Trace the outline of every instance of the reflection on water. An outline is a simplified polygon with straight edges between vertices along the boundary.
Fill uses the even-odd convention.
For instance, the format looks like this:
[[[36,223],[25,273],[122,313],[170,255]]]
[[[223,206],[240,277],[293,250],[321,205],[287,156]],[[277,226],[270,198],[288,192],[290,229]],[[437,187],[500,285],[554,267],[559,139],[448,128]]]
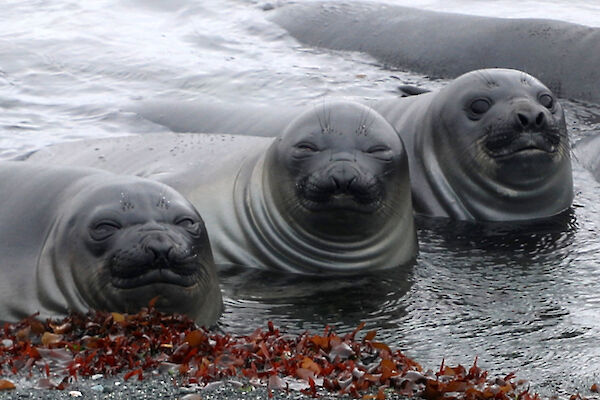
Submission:
[[[269,320],[275,321],[287,331],[300,333],[307,329],[320,331],[327,325],[334,327],[339,334],[351,331],[362,321],[368,321],[367,328],[395,328],[395,322],[404,317],[406,313],[402,300],[412,285],[412,266],[391,271],[348,277],[322,278],[290,275],[236,268],[223,271],[220,275],[226,301],[226,316],[221,324],[226,330],[241,333],[247,333],[250,328],[248,321],[265,324]]]
[[[424,365],[433,368],[445,357],[448,362],[470,364],[478,354],[480,365],[497,373],[517,372],[520,377],[529,378],[535,391],[573,393],[600,379],[600,184],[575,164],[575,203],[572,210],[559,218],[529,226],[460,224],[419,219],[420,254],[414,267],[353,278],[318,279],[232,269],[221,273],[227,309],[221,326],[236,333],[247,333],[270,320],[294,333],[307,329],[322,331],[327,324],[344,333],[366,320],[368,329],[378,329],[378,337],[398,347]],[[209,96],[231,102],[239,100],[275,104],[300,104],[330,96],[342,96],[369,102],[394,92],[398,84],[414,84],[436,89],[446,83],[403,71],[387,71],[365,55],[303,48],[266,19],[261,0],[96,1],[52,0],[30,2],[11,0],[3,3],[0,39],[0,158],[7,158],[47,144],[79,138],[114,136],[163,129],[122,110],[133,100],[163,98],[186,100]],[[423,7],[481,11],[487,14],[519,16],[549,12],[577,21],[600,20],[595,0],[571,2],[533,0],[482,2],[471,0],[419,0]],[[600,132],[600,108],[596,105],[564,100],[569,129],[574,141]]]

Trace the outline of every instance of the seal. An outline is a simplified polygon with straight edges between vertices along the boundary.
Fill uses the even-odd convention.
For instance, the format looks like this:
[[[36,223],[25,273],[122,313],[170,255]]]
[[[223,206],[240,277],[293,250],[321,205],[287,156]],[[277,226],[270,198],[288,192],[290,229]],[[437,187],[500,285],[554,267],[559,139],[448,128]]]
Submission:
[[[440,90],[408,97],[383,100],[373,106],[394,126],[404,142],[408,153],[414,205],[416,212],[430,216],[449,217],[462,220],[502,221],[530,220],[552,216],[569,209],[573,198],[573,188],[569,141],[562,107],[552,92],[538,80],[524,72],[506,69],[485,69],[471,72],[461,76]]]
[[[202,218],[188,201],[173,189],[158,182],[131,176],[122,176],[94,169],[5,161],[0,164],[0,294],[0,315],[3,320],[17,320],[38,312],[40,318],[65,316],[69,311],[86,312],[92,309],[120,312],[136,312],[157,296],[156,308],[163,311],[185,313],[205,327],[214,324],[222,311],[222,300],[209,240]]]
[[[578,141],[573,148],[573,152],[574,158],[578,161],[581,166],[590,171],[596,180],[600,182],[600,134],[595,134],[597,135],[588,136]]]
[[[600,102],[600,91],[596,90],[596,84],[600,79],[600,29],[559,21],[539,19],[507,19],[434,12],[372,2],[344,2],[310,1],[281,7],[273,12],[272,20],[288,31],[291,35],[304,44],[338,50],[360,51],[367,53],[385,65],[410,70],[431,76],[445,78],[455,78],[471,70],[498,67],[523,70],[539,78],[559,97]]]
[[[308,274],[341,274],[396,267],[412,263],[418,250],[413,219],[407,156],[401,141],[390,124],[370,108],[352,102],[335,102],[311,108],[293,120],[278,138],[200,134],[161,134],[68,143],[47,148],[30,156],[29,160],[92,166],[156,179],[168,184],[186,196],[203,215],[211,235],[216,263]]]

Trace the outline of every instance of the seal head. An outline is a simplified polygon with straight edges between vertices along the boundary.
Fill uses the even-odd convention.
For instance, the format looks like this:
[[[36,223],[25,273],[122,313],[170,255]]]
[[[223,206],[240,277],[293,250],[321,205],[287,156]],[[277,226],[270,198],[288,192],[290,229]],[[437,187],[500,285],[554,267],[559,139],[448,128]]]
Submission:
[[[270,182],[275,203],[291,219],[308,231],[317,234],[354,237],[371,235],[383,225],[396,200],[402,198],[401,184],[407,161],[402,144],[392,127],[384,119],[367,108],[356,104],[335,104],[335,112],[330,111],[333,104],[320,110],[312,110],[293,121],[268,151],[266,172]]]
[[[203,220],[192,205],[177,192],[164,184],[135,178],[121,177],[116,182],[100,183],[88,187],[72,199],[72,205],[66,213],[61,216],[56,227],[54,257],[62,260],[53,264],[54,268],[71,267],[73,286],[61,281],[63,291],[82,298],[84,304],[97,309],[124,312],[134,312],[147,305],[152,298],[159,296],[155,306],[162,311],[184,313],[202,323],[211,324],[221,312],[222,302],[209,241]]]
[[[274,252],[278,255],[267,262],[278,269],[304,273],[342,272],[343,273],[394,267],[411,262],[416,255],[417,245],[413,219],[407,156],[401,141],[393,128],[385,119],[368,107],[351,102],[335,102],[311,109],[298,116],[270,146],[258,161],[237,204],[246,204],[241,211],[251,223],[242,223],[246,228],[246,235],[263,254]]]
[[[491,220],[530,219],[550,216],[566,210],[572,202],[572,180],[569,142],[562,107],[549,89],[532,76],[516,70],[491,69],[471,72],[458,78],[443,89],[431,101],[427,120],[430,125],[416,143],[423,155],[424,163],[435,167],[424,169],[431,180],[438,183],[432,185],[439,195],[459,199],[446,210],[452,216],[468,215],[467,219]],[[436,171],[444,176],[434,176]]]

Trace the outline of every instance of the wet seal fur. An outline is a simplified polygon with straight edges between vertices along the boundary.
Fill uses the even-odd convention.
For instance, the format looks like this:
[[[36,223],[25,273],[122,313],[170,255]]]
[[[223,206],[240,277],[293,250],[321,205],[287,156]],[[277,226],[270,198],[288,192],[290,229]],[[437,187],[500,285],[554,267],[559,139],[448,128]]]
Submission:
[[[14,321],[39,312],[40,318],[65,316],[69,311],[85,312],[94,309],[118,312],[136,312],[158,295],[157,308],[164,311],[185,313],[202,325],[209,326],[215,323],[222,311],[222,299],[208,237],[203,221],[191,204],[178,193],[166,185],[142,178],[123,176],[89,168],[60,167],[7,161],[0,163],[0,319]]]
[[[388,268],[412,263],[418,251],[412,211],[407,157],[401,141],[389,123],[368,107],[350,102],[338,102],[312,107],[291,122],[278,138],[199,134],[159,134],[83,142],[52,146],[32,155],[31,160],[94,166],[119,172],[134,174],[159,180],[170,185],[185,195],[203,215],[209,231],[217,264],[229,264],[307,274],[350,273]]]
[[[600,182],[600,134],[595,134],[597,135],[588,136],[580,140],[574,145],[573,152],[574,157],[585,169],[589,170],[597,181]]]
[[[395,128],[404,141],[409,157],[414,206],[418,213],[464,220],[501,221],[529,220],[553,216],[569,209],[573,198],[573,189],[569,142],[562,107],[552,92],[534,77],[520,71],[504,69],[488,69],[470,72],[456,79],[441,90],[404,98],[383,100],[374,106]]]
[[[600,102],[600,91],[596,89],[600,78],[600,29],[566,22],[544,19],[531,19],[495,18],[428,11],[398,6],[365,2],[313,1],[282,6],[273,12],[272,20],[281,26],[302,43],[318,47],[340,50],[359,51],[369,54],[387,66],[406,69],[434,77],[455,78],[471,70],[498,67],[523,70],[539,78],[559,97],[570,98]]]

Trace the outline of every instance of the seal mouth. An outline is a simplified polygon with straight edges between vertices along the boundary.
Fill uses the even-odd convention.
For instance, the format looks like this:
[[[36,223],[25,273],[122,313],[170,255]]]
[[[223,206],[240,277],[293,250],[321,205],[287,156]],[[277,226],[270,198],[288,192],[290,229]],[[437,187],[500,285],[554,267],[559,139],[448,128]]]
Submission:
[[[111,279],[113,286],[123,289],[129,289],[158,283],[174,285],[184,287],[190,287],[196,284],[200,280],[202,272],[204,268],[196,254],[192,254],[182,258],[171,255],[171,257],[159,256],[157,258],[155,254],[143,253],[143,256],[138,258],[133,257],[127,254],[117,254],[112,257],[109,268]]]
[[[550,155],[557,152],[560,144],[560,134],[554,131],[546,132],[534,132],[530,131],[520,132],[513,131],[511,132],[502,132],[487,136],[484,143],[485,148],[487,152],[491,157],[499,159],[508,158],[516,155],[523,156]]]
[[[124,240],[128,245],[115,249],[108,261],[106,267],[113,286],[117,288],[129,289],[154,284],[168,284],[183,287],[190,287],[198,283],[206,271],[201,251],[204,247],[186,237],[165,229],[141,229],[131,234],[133,243]]]
[[[306,208],[312,211],[328,211],[337,210],[352,211],[360,213],[373,213],[382,206],[383,190],[381,183],[374,177],[367,177],[363,175],[358,175],[351,178],[342,184],[337,180],[330,176],[321,173],[317,173],[306,176],[298,181],[296,188],[298,197],[302,205]]]
[[[176,269],[166,268],[152,268],[154,269],[143,268],[144,272],[135,271],[139,273],[133,276],[123,276],[128,274],[124,274],[120,276],[116,274],[112,274],[112,285],[120,289],[131,289],[156,284],[169,284],[188,288],[196,285],[199,280],[197,272],[197,268],[180,268]]]

